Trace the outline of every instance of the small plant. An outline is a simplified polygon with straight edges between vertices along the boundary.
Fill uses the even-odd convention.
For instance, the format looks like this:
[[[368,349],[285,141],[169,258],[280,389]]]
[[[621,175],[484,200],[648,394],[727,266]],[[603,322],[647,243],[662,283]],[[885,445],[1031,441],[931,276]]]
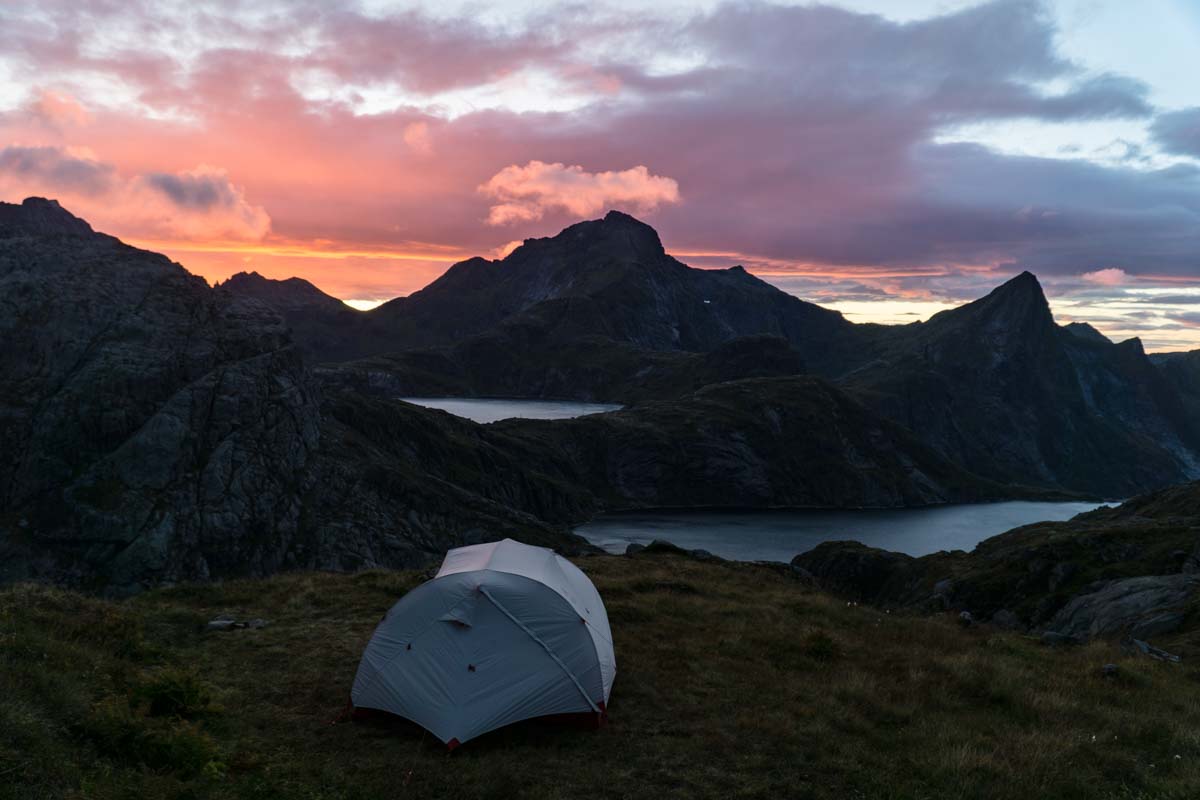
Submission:
[[[134,702],[146,702],[148,715],[154,717],[172,717],[191,720],[215,711],[211,688],[191,672],[174,669],[165,669],[157,672],[153,677],[136,688],[133,694]]]

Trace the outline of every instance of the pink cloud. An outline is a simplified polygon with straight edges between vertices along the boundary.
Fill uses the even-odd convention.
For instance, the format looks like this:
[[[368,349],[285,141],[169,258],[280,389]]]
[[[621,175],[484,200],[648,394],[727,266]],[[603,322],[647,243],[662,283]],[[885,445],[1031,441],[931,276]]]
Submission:
[[[29,105],[29,113],[50,127],[59,128],[77,127],[87,124],[90,119],[90,115],[86,108],[70,95],[39,88]]]
[[[481,193],[497,201],[490,209],[487,220],[490,225],[504,225],[541,219],[549,210],[562,210],[575,217],[585,217],[599,213],[609,206],[648,212],[663,204],[680,202],[678,183],[672,178],[652,175],[646,167],[640,165],[625,170],[588,173],[579,165],[570,166],[533,160],[522,166],[512,165],[504,168],[479,187]]]
[[[1081,279],[1089,283],[1102,286],[1111,287],[1119,286],[1129,282],[1131,278],[1123,269],[1117,268],[1106,268],[1081,274]]]

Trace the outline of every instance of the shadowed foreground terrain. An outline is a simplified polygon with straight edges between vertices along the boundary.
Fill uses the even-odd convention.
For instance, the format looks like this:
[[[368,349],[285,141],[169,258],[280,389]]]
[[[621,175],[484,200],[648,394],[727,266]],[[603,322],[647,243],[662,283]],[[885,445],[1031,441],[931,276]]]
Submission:
[[[690,797],[1089,798],[1195,798],[1200,779],[1200,667],[1190,659],[1200,644],[1196,631],[1154,643],[1184,655],[1182,664],[1159,663],[1102,640],[1072,649],[1049,648],[1026,636],[985,626],[960,629],[952,615],[906,616],[848,603],[807,587],[785,567],[707,563],[675,555],[641,554],[633,558],[594,556],[577,560],[605,597],[617,647],[618,669],[609,725],[596,732],[527,722],[483,736],[451,755],[417,727],[403,722],[329,724],[342,708],[362,649],[385,609],[425,578],[418,572],[308,573],[154,590],[121,602],[93,599],[57,589],[20,585],[0,591],[0,797],[361,798],[404,796],[452,798]],[[270,622],[265,628],[210,632],[204,626],[220,613]],[[1101,676],[1107,662],[1119,666],[1115,678]]]

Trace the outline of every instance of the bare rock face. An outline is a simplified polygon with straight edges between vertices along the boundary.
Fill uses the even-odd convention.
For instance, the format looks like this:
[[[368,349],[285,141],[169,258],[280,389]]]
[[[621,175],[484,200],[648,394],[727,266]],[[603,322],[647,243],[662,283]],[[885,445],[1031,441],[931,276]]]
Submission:
[[[1047,629],[1081,639],[1129,634],[1132,638],[1144,639],[1174,632],[1183,625],[1187,606],[1200,587],[1200,576],[1180,575],[1146,576],[1114,581],[1095,591],[1077,596],[1061,609],[1047,625]]]
[[[208,577],[248,563],[281,566],[288,537],[300,518],[299,486],[319,437],[318,403],[278,316],[262,304],[216,292],[165,257],[135,249],[98,233],[50,200],[0,207],[0,370],[0,501],[8,535],[0,539],[8,569],[75,582],[102,574],[105,587],[120,592],[152,582]]]
[[[366,406],[350,397],[339,401],[341,413],[328,413],[278,314],[257,299],[214,289],[161,255],[141,251],[98,233],[51,201],[33,199],[19,206],[0,203],[0,436],[0,583],[33,577],[123,595],[157,583],[264,574],[290,568],[350,568],[420,565],[458,544],[510,535],[537,544],[572,545],[574,538],[526,513],[513,510],[554,494],[534,480],[513,479],[520,466],[436,415],[409,408],[391,427],[371,429]],[[435,459],[413,447],[414,437],[441,447]],[[502,477],[483,481],[489,464],[497,465]],[[397,419],[391,406],[375,410],[375,416]]]

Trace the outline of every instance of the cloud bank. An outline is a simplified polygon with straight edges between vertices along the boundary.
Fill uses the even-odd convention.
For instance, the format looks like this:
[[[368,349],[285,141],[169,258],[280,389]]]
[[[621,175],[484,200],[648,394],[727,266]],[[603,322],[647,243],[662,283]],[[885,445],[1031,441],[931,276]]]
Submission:
[[[523,16],[301,3],[126,3],[17,0],[6,7],[0,70],[25,92],[0,114],[0,190],[19,200],[18,183],[97,210],[97,226],[122,235],[136,229],[196,238],[266,238],[314,248],[385,254],[342,264],[279,256],[260,271],[302,274],[341,296],[388,296],[414,290],[452,258],[543,234],[612,206],[648,216],[670,248],[707,267],[742,262],[775,279],[842,281],[856,298],[865,286],[893,297],[960,298],[1023,269],[1094,288],[1122,288],[1078,277],[1122,271],[1129,283],[1195,280],[1200,273],[1200,109],[1156,109],[1147,86],[1125,75],[1088,69],[1062,54],[1053,17],[1037,0],[995,0],[908,23],[825,5],[789,6],[746,0],[688,14],[559,4]],[[1110,149],[1128,158],[1040,157],[1002,152],[951,133],[988,125],[1112,126]],[[186,263],[216,278],[243,264],[232,252],[219,263],[192,251]]]

